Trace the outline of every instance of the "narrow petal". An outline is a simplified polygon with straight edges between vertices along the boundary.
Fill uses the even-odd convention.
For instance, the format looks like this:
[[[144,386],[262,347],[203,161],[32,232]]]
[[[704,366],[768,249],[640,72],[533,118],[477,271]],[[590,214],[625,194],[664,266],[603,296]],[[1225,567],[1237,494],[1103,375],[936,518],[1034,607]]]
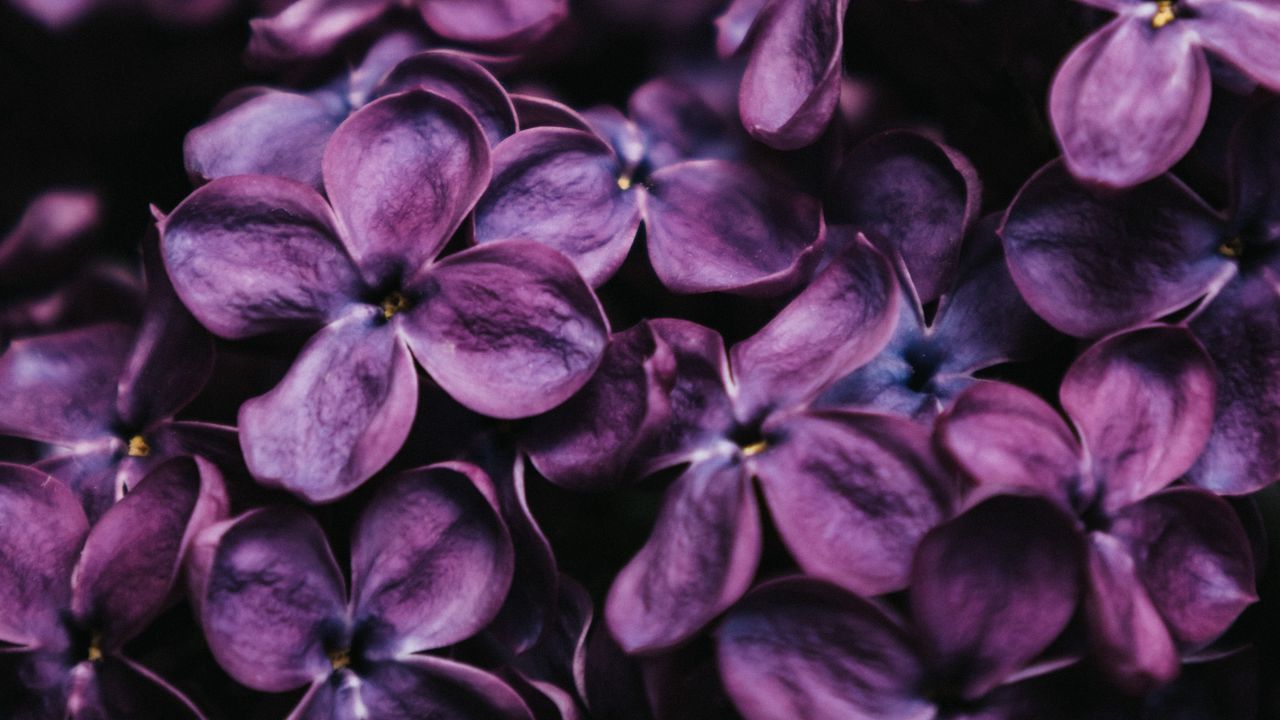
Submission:
[[[382,657],[392,657],[450,645],[477,633],[497,614],[511,584],[513,557],[511,540],[495,508],[468,475],[487,485],[489,481],[480,469],[433,466],[403,473],[381,484],[361,514],[352,538],[353,616],[357,624],[366,619],[388,634],[384,642],[380,637],[367,652]]]
[[[1222,57],[1250,77],[1273,91],[1280,91],[1280,59],[1274,49],[1280,44],[1280,9],[1273,4],[1254,0],[1211,0],[1195,3],[1195,16],[1193,21],[1194,31],[1207,49]]]
[[[721,58],[727,58],[735,54],[745,41],[760,15],[768,0],[733,0],[715,20],[717,34],[716,49]]]
[[[761,585],[730,611],[716,632],[718,662],[725,689],[746,720],[927,720],[934,717],[937,709],[918,692],[925,679],[925,668],[912,641],[895,621],[871,604],[836,587],[808,578],[786,578]]]
[[[541,39],[568,16],[568,0],[417,0],[417,4],[426,22],[435,32],[448,39],[465,43],[513,49],[529,45]]]
[[[678,293],[727,292],[755,296],[778,295],[794,286],[813,259],[810,249],[824,236],[820,205],[815,199],[765,176],[746,165],[718,160],[697,160],[666,167],[650,176],[645,208],[649,259],[657,276],[668,289]]]
[[[775,148],[789,150],[811,145],[824,130],[834,112],[839,95],[843,49],[843,23],[848,0],[800,0],[793,2],[771,1],[761,12],[739,95],[740,115],[746,130],[755,138]]]
[[[768,448],[752,459],[770,512],[784,542],[804,572],[868,597],[906,588],[915,547],[926,532],[950,515],[955,492],[945,471],[934,456],[929,429],[908,419],[868,414],[831,412],[796,416],[764,428]]]
[[[1009,208],[1000,232],[1013,278],[1028,303],[1041,317],[1063,332],[1080,337],[1092,337],[1159,318],[1191,303],[1233,270],[1232,262],[1217,252],[1226,232],[1222,220],[1184,185],[1167,175],[1122,194],[1098,195],[1073,182],[1060,163],[1052,163],[1040,171],[1025,184]]]
[[[111,433],[115,419],[115,401],[118,379],[128,356],[133,335],[132,327],[114,323],[107,323],[59,333],[14,341],[0,358],[0,432],[53,443],[62,443],[101,438]]]
[[[207,329],[222,337],[236,339],[279,329],[313,326],[331,318],[361,290],[353,264],[338,242],[332,214],[322,198],[310,188],[290,180],[261,176],[237,176],[215,180],[194,192],[169,215],[162,224],[162,251],[168,274],[179,297]]]
[[[669,488],[652,534],[642,549],[617,576],[605,602],[605,615],[610,631],[628,653],[646,652],[669,647],[690,637],[745,593],[755,572],[761,551],[760,521],[754,490],[740,463],[731,458],[712,458],[692,464]]]
[[[385,465],[402,446],[410,430],[417,406],[417,374],[408,350],[397,337],[395,324],[383,323],[379,310],[365,306],[319,332],[310,340],[280,383],[271,392],[243,403],[239,415],[241,440],[248,468],[261,483],[288,490],[311,502],[326,502],[348,494]]]
[[[378,95],[388,95],[414,89],[431,91],[456,103],[468,111],[475,119],[492,147],[517,131],[517,122],[515,110],[505,90],[489,71],[460,53],[445,51],[428,51],[403,60],[390,71],[378,86]]]
[[[206,530],[198,542],[212,545],[212,554],[194,586],[202,595],[196,602],[209,646],[222,668],[238,681],[260,691],[277,692],[298,688],[332,671],[326,648],[327,634],[339,631],[345,621],[345,591],[342,577],[319,525],[306,513],[292,508],[277,507],[254,510],[226,523],[215,525]]]
[[[385,720],[416,720],[423,718],[446,720],[533,720],[530,711],[514,690],[496,676],[468,665],[439,658],[422,655],[374,664],[364,676],[359,698],[367,714],[360,716]]]
[[[423,368],[456,400],[479,413],[502,418],[523,417],[544,412],[568,399],[588,381],[598,366],[608,340],[608,324],[593,293],[564,255],[532,241],[502,241],[481,245],[445,259],[416,281],[421,304],[407,315],[403,334]]]
[[[372,22],[384,13],[390,4],[389,0],[297,0],[273,17],[250,20],[251,34],[247,55],[260,62],[287,64],[310,58],[322,57],[350,35]]]
[[[743,419],[761,415],[769,408],[785,407],[811,399],[835,378],[848,374],[875,356],[891,338],[898,316],[899,293],[896,275],[887,260],[861,236],[847,248],[766,326],[731,349],[730,358],[738,390],[737,406]]]
[[[535,128],[518,133],[495,148],[493,158],[493,180],[476,207],[476,241],[482,243],[506,239],[535,240],[566,254],[592,286],[599,286],[619,269],[630,249],[641,219],[636,190],[623,190],[619,183],[621,168],[611,148],[592,133],[562,128]]]
[[[1060,390],[1061,405],[1076,424],[1092,463],[1093,474],[1101,485],[1105,510],[1113,511],[1147,496],[1172,482],[1191,467],[1207,442],[1214,422],[1215,374],[1212,362],[1200,343],[1186,329],[1155,326],[1114,335],[1097,343],[1075,361],[1064,378]]]
[[[913,616],[938,668],[948,680],[957,684],[964,698],[977,699],[1004,681],[1047,648],[1067,626],[1079,602],[1083,546],[1074,519],[1054,503],[1040,498],[1006,495],[989,498],[929,534],[921,543],[913,567],[910,597]]]
[[[501,643],[513,654],[523,653],[535,644],[554,620],[559,590],[559,570],[550,544],[529,506],[526,481],[526,466],[524,458],[509,448],[503,448],[491,454],[488,465],[498,508],[512,539],[515,555],[515,568],[510,590],[498,614],[485,630],[486,634]]]
[[[1054,76],[1049,99],[1050,118],[1063,150],[1065,163],[1073,175],[1091,183],[1120,189],[1151,180],[1166,171],[1190,149],[1206,120],[1212,82],[1204,53],[1194,45],[1194,34],[1178,21],[1158,30],[1152,28],[1150,18],[1128,11],[1085,40],[1068,55]]]
[[[350,116],[335,132],[324,152],[323,169],[326,190],[344,230],[344,242],[369,282],[376,284],[389,277],[406,278],[438,254],[483,192],[490,175],[488,142],[474,117],[454,101],[424,90],[414,90],[376,100]]]
[[[69,605],[71,574],[89,526],[78,500],[65,486],[40,471],[22,466],[0,463],[0,641],[21,646],[37,646],[61,633],[60,612]]]

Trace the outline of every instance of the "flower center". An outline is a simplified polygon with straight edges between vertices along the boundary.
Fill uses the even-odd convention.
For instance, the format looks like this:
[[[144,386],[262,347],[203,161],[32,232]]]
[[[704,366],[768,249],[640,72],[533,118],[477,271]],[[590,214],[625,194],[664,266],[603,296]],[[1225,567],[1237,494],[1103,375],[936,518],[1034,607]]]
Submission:
[[[336,671],[346,668],[351,664],[351,655],[349,649],[338,649],[327,653],[329,659],[333,670]]]
[[[91,640],[87,652],[87,658],[89,662],[98,662],[102,660],[103,654],[101,647],[102,641],[102,637],[101,633],[95,632],[91,635]]]
[[[146,457],[150,454],[151,450],[149,445],[141,435],[135,435],[128,441],[128,447],[127,454],[132,457]]]
[[[409,301],[403,294],[398,291],[393,291],[381,301],[380,306],[385,318],[388,319],[399,313],[409,308]]]
[[[742,447],[742,453],[744,457],[751,457],[762,452],[768,448],[768,443],[764,440],[760,440],[758,441]]]
[[[1151,25],[1154,29],[1158,29],[1162,28],[1175,20],[1177,16],[1174,7],[1174,0],[1158,0],[1157,4],[1157,8],[1151,19]]]
[[[633,181],[629,173],[628,174],[624,174],[618,177],[617,182],[617,186],[624,191],[628,190],[632,187]]]
[[[1229,258],[1239,258],[1243,256],[1245,248],[1244,241],[1238,236],[1229,239],[1220,244],[1217,249],[1218,253]]]

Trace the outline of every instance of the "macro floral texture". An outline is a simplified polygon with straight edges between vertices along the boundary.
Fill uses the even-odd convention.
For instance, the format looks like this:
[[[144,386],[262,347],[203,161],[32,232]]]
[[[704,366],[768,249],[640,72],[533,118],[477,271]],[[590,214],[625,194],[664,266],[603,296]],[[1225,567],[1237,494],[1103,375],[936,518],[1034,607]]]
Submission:
[[[0,4],[0,157],[0,571],[0,720],[1270,720],[1280,706],[1280,95],[1280,4],[1271,0],[313,0],[12,0]]]

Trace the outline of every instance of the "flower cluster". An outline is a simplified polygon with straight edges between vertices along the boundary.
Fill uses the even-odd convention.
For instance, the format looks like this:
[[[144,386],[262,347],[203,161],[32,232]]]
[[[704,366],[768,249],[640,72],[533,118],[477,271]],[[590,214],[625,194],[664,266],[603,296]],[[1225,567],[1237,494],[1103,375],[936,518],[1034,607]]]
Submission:
[[[249,39],[247,59],[271,84],[232,89],[172,152],[192,183],[148,208],[108,208],[111,192],[53,188],[33,199],[0,242],[0,717],[24,719],[476,720],[1272,718],[1280,643],[1267,556],[1280,516],[1280,28],[1275,0],[1039,0],[1028,5],[826,0],[296,0],[252,5],[154,0],[120,5],[184,24],[236,22]],[[14,0],[53,28],[121,10],[109,3]],[[923,81],[876,51],[906,43],[944,80]],[[108,213],[137,213],[139,234],[114,247],[99,232]],[[613,78],[593,67],[629,47],[639,37],[650,55]],[[1045,12],[1061,21],[1039,48],[1022,47]],[[950,103],[948,76],[989,93]],[[951,41],[957,27],[999,43]]]

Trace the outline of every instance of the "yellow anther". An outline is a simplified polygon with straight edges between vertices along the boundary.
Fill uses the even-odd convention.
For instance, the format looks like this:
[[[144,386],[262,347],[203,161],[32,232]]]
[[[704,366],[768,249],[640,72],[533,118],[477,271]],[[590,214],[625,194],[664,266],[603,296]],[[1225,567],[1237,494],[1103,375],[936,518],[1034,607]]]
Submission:
[[[389,319],[398,313],[407,309],[409,305],[408,300],[399,291],[394,291],[381,301],[380,306],[385,318]]]
[[[149,455],[151,450],[149,445],[141,435],[135,435],[129,440],[127,454],[132,457],[145,457]]]
[[[345,649],[328,652],[328,657],[334,671],[340,670],[349,666],[351,662],[350,651]]]
[[[1158,29],[1162,28],[1172,22],[1176,19],[1176,14],[1174,10],[1174,0],[1159,0],[1157,3],[1157,9],[1151,19],[1151,24],[1153,28]]]
[[[617,180],[617,185],[621,190],[626,191],[632,187],[632,179],[627,175],[621,175]]]
[[[750,457],[758,454],[764,451],[767,447],[767,441],[762,440],[746,446],[742,448],[742,452],[745,457]]]
[[[87,653],[87,657],[90,662],[98,662],[102,660],[103,654],[101,647],[102,637],[100,633],[95,632],[92,635],[90,644]]]
[[[1240,237],[1234,237],[1220,244],[1217,249],[1218,253],[1229,258],[1238,258],[1242,256],[1244,252],[1244,244]]]

